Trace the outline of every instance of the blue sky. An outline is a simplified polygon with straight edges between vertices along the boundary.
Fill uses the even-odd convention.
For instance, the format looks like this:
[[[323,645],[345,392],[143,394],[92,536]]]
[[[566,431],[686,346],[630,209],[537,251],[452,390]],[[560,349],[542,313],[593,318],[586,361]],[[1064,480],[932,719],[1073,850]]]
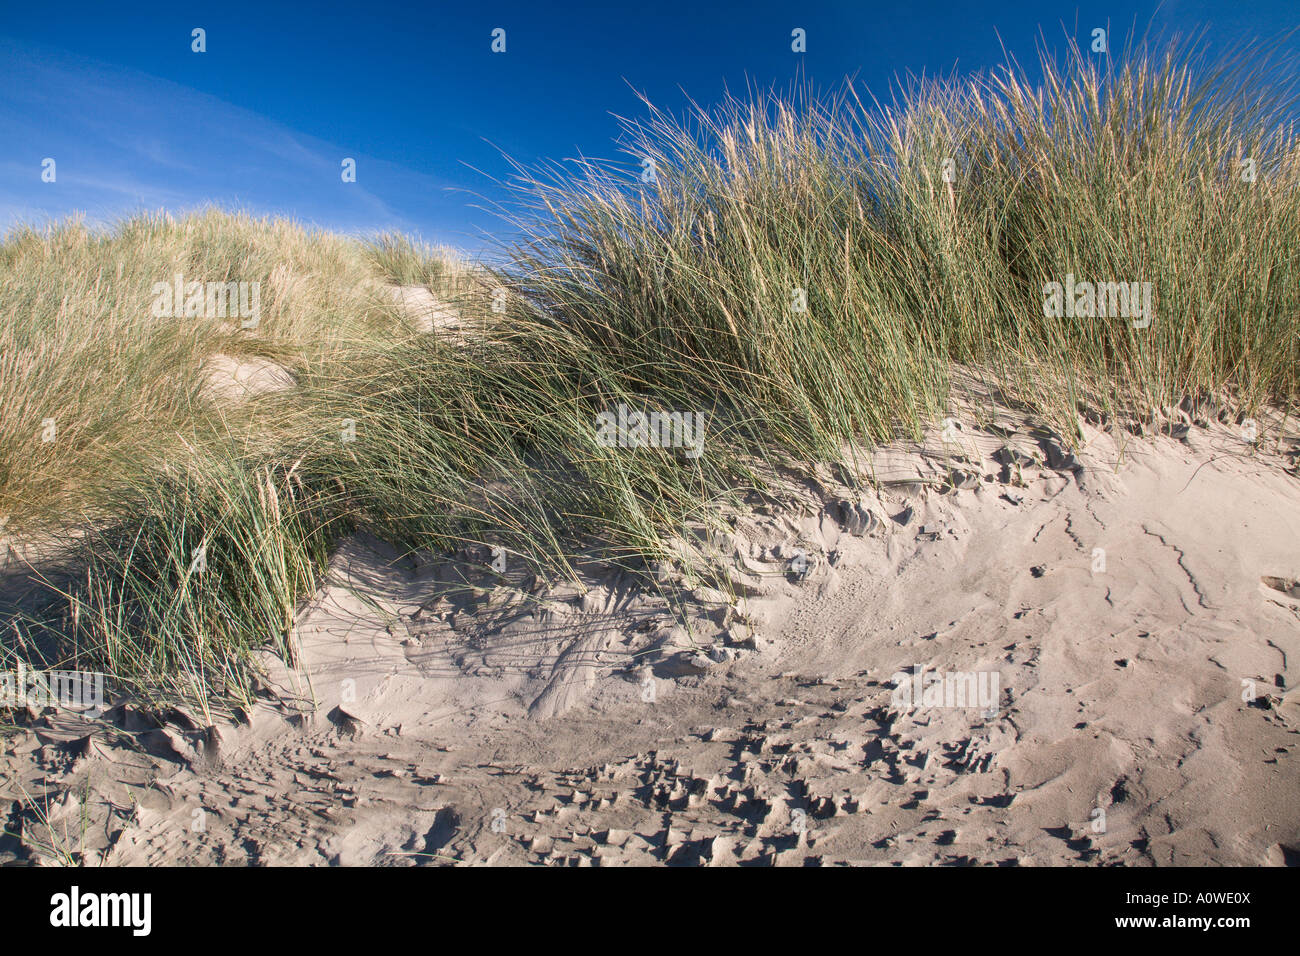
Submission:
[[[79,213],[101,223],[147,208],[181,212],[207,203],[293,217],[315,225],[360,234],[393,228],[475,252],[501,222],[478,206],[502,195],[493,180],[510,174],[502,152],[526,164],[575,156],[616,157],[617,115],[639,115],[633,87],[670,110],[684,108],[683,90],[702,105],[716,101],[726,88],[786,86],[800,73],[820,88],[834,89],[849,75],[881,95],[900,74],[986,71],[1004,61],[1003,47],[1028,63],[1040,32],[1058,49],[1068,33],[1086,45],[1093,27],[1108,25],[1116,38],[1133,25],[1188,34],[1207,27],[1212,45],[1281,34],[1300,23],[1296,0],[1074,3],[983,2],[699,2],[363,3],[185,2],[21,4],[0,0],[0,228]],[[345,156],[357,160],[357,182],[342,183],[339,165]],[[790,33],[797,26],[807,31],[807,53],[791,53]],[[207,52],[191,52],[191,29],[205,29]],[[492,29],[506,30],[506,53],[491,52]],[[41,182],[44,158],[56,160],[56,182]]]

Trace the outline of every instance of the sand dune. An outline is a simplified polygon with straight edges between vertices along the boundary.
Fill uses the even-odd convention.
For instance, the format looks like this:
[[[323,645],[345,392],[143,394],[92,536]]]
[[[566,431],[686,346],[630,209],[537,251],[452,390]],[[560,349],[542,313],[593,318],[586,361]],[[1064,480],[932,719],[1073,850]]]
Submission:
[[[375,539],[352,537],[336,553],[327,583],[300,616],[301,671],[268,661],[272,693],[248,723],[207,731],[193,714],[142,734],[143,752],[65,716],[44,714],[3,757],[8,799],[48,789],[61,794],[53,820],[78,818],[80,780],[90,784],[93,823],[84,840],[94,855],[112,864],[200,863],[895,864],[1283,864],[1300,854],[1300,708],[1292,691],[1300,658],[1299,507],[1294,424],[1267,450],[1245,444],[1236,425],[1216,422],[1122,442],[1090,426],[1078,452],[1003,412],[991,424],[951,423],[919,445],[893,444],[860,463],[879,490],[861,495],[830,479],[802,483],[734,521],[734,534],[712,543],[735,569],[728,590],[694,587],[666,570],[656,592],[594,565],[573,582],[543,582],[491,566],[491,554],[405,557]],[[899,675],[996,675],[995,701],[900,703]],[[129,730],[148,726],[126,706],[107,716]]]

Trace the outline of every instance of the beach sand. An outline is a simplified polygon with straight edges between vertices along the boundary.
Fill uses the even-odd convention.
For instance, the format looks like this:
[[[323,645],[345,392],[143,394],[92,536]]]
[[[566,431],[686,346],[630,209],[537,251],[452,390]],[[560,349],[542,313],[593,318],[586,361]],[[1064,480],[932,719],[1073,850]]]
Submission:
[[[1199,417],[1140,436],[1086,425],[1077,450],[1004,408],[990,414],[960,412],[920,443],[892,443],[856,465],[872,491],[850,491],[843,474],[796,482],[731,519],[731,531],[704,543],[733,569],[726,588],[699,587],[666,567],[654,587],[595,563],[572,581],[540,581],[484,552],[408,556],[364,535],[344,541],[319,592],[298,617],[303,666],[293,672],[269,657],[265,699],[242,724],[174,712],[160,729],[122,703],[104,721],[137,734],[133,742],[65,713],[36,714],[0,755],[0,810],[11,829],[43,832],[15,799],[50,793],[48,820],[92,861],[110,864],[902,864],[1296,864],[1300,852],[1300,604],[1300,489],[1296,422],[1270,421],[1257,447],[1234,421]],[[951,686],[996,688],[995,700],[931,700],[923,690],[946,677]],[[31,858],[32,851],[6,837],[0,858]]]

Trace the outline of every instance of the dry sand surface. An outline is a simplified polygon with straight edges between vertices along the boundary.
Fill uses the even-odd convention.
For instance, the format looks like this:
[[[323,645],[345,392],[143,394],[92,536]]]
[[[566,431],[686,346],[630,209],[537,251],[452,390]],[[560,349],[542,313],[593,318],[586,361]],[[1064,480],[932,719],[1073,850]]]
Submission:
[[[387,293],[395,303],[407,316],[414,327],[421,332],[431,332],[453,328],[461,324],[461,317],[458,311],[434,295],[427,287],[414,285],[387,287]]]
[[[893,444],[861,464],[877,490],[860,496],[827,476],[765,499],[710,542],[735,569],[728,589],[692,588],[668,567],[653,590],[594,564],[572,582],[542,581],[491,568],[491,554],[400,556],[381,542],[355,536],[338,549],[326,584],[300,616],[301,672],[269,662],[269,693],[249,720],[205,731],[202,717],[175,713],[161,729],[122,703],[95,726],[65,714],[42,713],[0,754],[0,809],[10,830],[44,831],[14,798],[47,795],[49,820],[91,862],[113,864],[840,864],[1294,864],[1300,856],[1300,711],[1294,688],[1300,665],[1300,488],[1295,431],[1253,450],[1235,424],[1203,419],[1124,441],[1091,426],[1077,455],[1008,413],[951,427],[921,445]],[[997,675],[996,701],[973,706],[905,706],[892,684],[924,667],[926,673]],[[32,858],[31,851],[6,838],[0,857]]]
[[[257,356],[239,358],[218,354],[208,358],[204,364],[204,386],[211,397],[221,402],[236,403],[265,394],[285,390],[293,386],[293,375],[283,366],[269,359]]]

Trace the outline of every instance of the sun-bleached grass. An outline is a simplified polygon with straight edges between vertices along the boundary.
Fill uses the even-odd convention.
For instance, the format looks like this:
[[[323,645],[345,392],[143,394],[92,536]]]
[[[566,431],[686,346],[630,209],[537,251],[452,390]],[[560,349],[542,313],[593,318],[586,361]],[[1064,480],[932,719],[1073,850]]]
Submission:
[[[296,370],[347,343],[389,333],[396,318],[395,307],[379,293],[385,281],[365,243],[305,229],[294,223],[212,210],[178,219],[165,214],[137,216],[104,233],[77,222],[13,230],[0,245],[0,514],[13,529],[82,508],[95,508],[100,497],[176,450],[176,433],[212,432],[208,419],[224,414],[204,391],[206,358],[265,356]],[[239,316],[153,316],[155,283],[171,283],[178,273],[188,283],[242,282],[259,284],[260,314],[255,328],[243,328]],[[43,441],[46,421],[53,423],[54,440]]]
[[[371,268],[392,284],[400,286],[422,286],[442,296],[453,291],[458,281],[471,274],[472,270],[456,250],[443,246],[427,244],[398,233],[388,232],[379,235],[365,245],[365,257]]]

